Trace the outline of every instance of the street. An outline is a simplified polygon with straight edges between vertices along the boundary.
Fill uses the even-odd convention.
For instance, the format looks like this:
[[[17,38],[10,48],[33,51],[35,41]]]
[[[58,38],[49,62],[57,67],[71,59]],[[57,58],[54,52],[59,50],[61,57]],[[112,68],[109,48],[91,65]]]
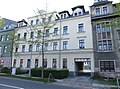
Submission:
[[[7,77],[1,77],[0,75],[0,89],[81,89],[79,88],[72,87],[59,85],[55,84],[47,83],[32,81],[20,79],[11,78]]]

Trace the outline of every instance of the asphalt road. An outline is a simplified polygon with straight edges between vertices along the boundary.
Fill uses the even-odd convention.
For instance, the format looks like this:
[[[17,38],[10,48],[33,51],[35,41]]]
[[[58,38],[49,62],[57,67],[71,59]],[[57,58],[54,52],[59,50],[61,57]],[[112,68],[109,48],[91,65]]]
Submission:
[[[80,89],[80,88],[67,86],[59,85],[49,83],[45,83],[33,81],[20,79],[11,78],[5,77],[1,77],[0,75],[0,89]]]

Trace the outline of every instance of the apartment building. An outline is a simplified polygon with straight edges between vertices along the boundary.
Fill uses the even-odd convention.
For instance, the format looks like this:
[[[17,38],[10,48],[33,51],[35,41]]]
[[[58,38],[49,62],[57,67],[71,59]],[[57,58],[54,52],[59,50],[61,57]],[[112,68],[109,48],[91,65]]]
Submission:
[[[48,68],[65,69],[69,69],[70,75],[76,75],[82,72],[86,72],[93,73],[94,71],[94,58],[93,45],[92,34],[91,17],[88,11],[85,11],[85,10],[84,6],[77,6],[72,8],[72,13],[70,13],[67,10],[59,12],[54,14],[51,20],[54,22],[55,21],[56,23],[52,28],[48,29],[45,30],[46,34],[45,32],[46,36],[45,39],[54,40],[51,42],[45,42],[44,47],[45,55],[44,64],[44,68]],[[19,45],[15,46],[14,49],[15,47],[14,52],[18,55],[14,55],[13,53],[12,66],[14,67],[18,67],[28,69],[31,67],[32,68],[37,68],[42,66],[41,47],[41,45],[39,44],[32,44],[28,42],[24,41],[29,39],[33,40],[37,39],[34,37],[38,37],[39,34],[42,30],[40,23],[41,19],[39,19],[39,16],[32,16],[34,17],[29,17],[28,20],[29,25],[16,28],[18,29],[18,30],[16,34],[18,37],[18,39],[25,39],[21,41],[20,41]],[[34,31],[31,26],[33,26],[37,28],[38,29],[36,33],[35,29]],[[21,24],[23,24],[23,22],[18,23]],[[40,37],[39,40],[41,40]],[[60,40],[55,40],[58,39]]]
[[[12,34],[14,34],[14,31],[15,27],[17,24],[15,21],[4,18],[3,17],[4,21],[3,19],[4,23],[4,26],[0,28],[0,66],[3,67],[11,67],[12,64],[11,63],[12,59],[11,58],[12,42],[13,40],[10,39]]]
[[[95,2],[90,8],[92,22],[90,23],[92,23],[93,39],[94,56],[95,58],[94,57],[95,67],[95,72],[99,72],[102,73],[102,72],[106,73],[110,73],[119,72],[120,70],[120,57],[119,53],[120,55],[119,46],[118,33],[115,27],[110,24],[114,24],[114,18],[116,18],[117,17],[112,14],[115,12],[115,4],[112,4],[112,1],[104,0],[95,0]]]

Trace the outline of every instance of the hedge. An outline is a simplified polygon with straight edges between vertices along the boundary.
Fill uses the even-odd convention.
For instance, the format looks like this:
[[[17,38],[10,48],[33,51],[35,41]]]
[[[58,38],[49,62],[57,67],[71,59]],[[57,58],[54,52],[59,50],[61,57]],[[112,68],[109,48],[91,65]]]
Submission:
[[[69,71],[66,69],[59,70],[55,69],[53,69],[47,68],[49,69],[44,69],[44,77],[47,78],[48,78],[50,73],[51,73],[53,78],[58,79],[62,79],[68,77]],[[41,73],[42,69],[40,68],[33,68],[31,71],[31,75],[35,77],[41,77]]]
[[[8,73],[6,74],[10,73],[10,68],[6,67],[2,67],[1,72],[2,73]]]

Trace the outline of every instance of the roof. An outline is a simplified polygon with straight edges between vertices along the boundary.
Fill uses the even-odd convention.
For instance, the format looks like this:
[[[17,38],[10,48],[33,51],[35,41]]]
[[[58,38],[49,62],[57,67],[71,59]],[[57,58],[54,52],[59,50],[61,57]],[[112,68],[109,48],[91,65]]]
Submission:
[[[72,8],[72,12],[73,11],[78,8],[83,9],[84,13],[85,11],[84,6],[83,5],[79,6],[81,5],[77,6],[76,6]]]
[[[4,20],[4,25],[1,29],[0,27],[0,31],[6,30],[10,30],[15,28],[15,25],[17,25],[17,22],[9,19],[3,18]],[[6,29],[3,28],[7,27],[6,28]],[[13,25],[14,25],[14,26],[13,27]]]
[[[95,3],[91,6],[95,6],[104,5],[108,3],[112,3],[112,1],[100,1]]]
[[[57,14],[67,13],[70,17],[70,13],[66,10],[62,11]]]

